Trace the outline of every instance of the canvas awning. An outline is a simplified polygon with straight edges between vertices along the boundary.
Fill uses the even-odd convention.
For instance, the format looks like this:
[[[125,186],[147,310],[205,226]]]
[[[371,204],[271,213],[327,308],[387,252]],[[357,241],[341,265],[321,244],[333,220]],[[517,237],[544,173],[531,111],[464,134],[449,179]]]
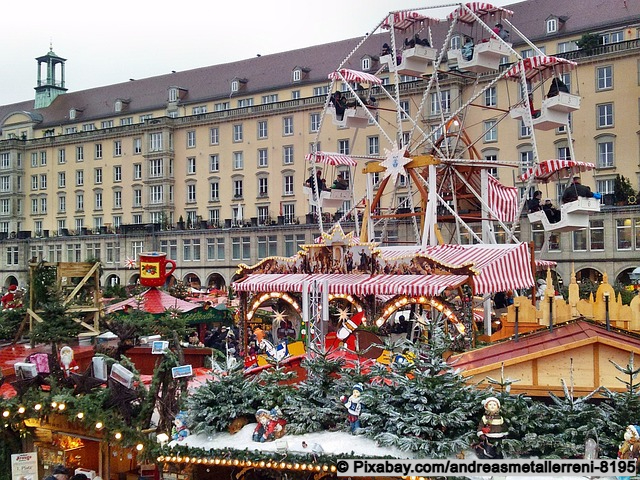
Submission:
[[[167,293],[156,288],[150,288],[141,295],[142,302],[138,297],[132,297],[125,300],[106,307],[106,313],[111,313],[128,308],[136,308],[140,305],[145,312],[155,314],[163,313],[168,309],[174,308],[182,312],[188,312],[202,306],[199,304],[193,303],[174,297]]]
[[[305,159],[310,162],[325,164],[333,166],[340,165],[356,166],[357,162],[351,157],[347,155],[337,153],[325,152],[317,152],[313,153],[310,153],[305,156]]]
[[[569,171],[570,174],[574,174],[595,169],[595,164],[591,163],[571,160],[566,160],[552,159],[540,162],[536,165],[526,170],[520,177],[521,181],[526,181],[532,176],[538,181],[546,183],[556,174],[562,171]]]
[[[551,77],[559,75],[575,68],[578,63],[562,58],[553,56],[541,55],[526,58],[514,64],[505,74],[505,78],[510,79],[515,81],[519,81],[521,77],[521,72],[524,70],[525,77],[529,80],[547,79]]]
[[[251,274],[245,280],[232,284],[236,291],[262,292],[275,291],[302,292],[304,282],[316,281],[322,284],[326,282],[329,294],[376,295],[397,295],[401,294],[414,296],[419,295],[430,297],[440,295],[446,288],[455,287],[465,282],[469,276],[463,275],[399,275],[339,274]]]
[[[372,74],[367,73],[349,69],[340,69],[340,70],[332,72],[327,77],[332,80],[345,80],[346,82],[350,82],[369,83],[378,85],[382,85],[382,79]]]
[[[427,17],[415,11],[401,11],[391,13],[384,21],[381,26],[384,29],[390,29],[393,25],[393,28],[399,31],[404,31],[416,27],[424,27],[438,24],[441,20]]]
[[[507,16],[512,16],[514,12],[510,10],[492,5],[484,2],[469,2],[453,11],[448,17],[449,20],[453,20],[457,18],[458,21],[471,24],[477,21],[475,17],[468,12],[470,11],[482,20],[485,21],[490,17],[498,16],[496,18],[503,18]]]

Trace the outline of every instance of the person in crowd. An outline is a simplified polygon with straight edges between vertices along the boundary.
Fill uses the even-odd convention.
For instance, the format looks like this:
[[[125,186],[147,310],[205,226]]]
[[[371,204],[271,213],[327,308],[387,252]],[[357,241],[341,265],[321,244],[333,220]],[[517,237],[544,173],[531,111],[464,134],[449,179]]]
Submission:
[[[322,175],[320,170],[316,170],[316,180],[315,182],[313,174],[306,180],[305,185],[311,189],[315,194],[315,188],[316,182],[321,191],[325,191],[329,190],[326,185],[326,182]]]
[[[540,191],[535,191],[533,196],[532,198],[528,200],[527,204],[529,212],[530,213],[538,212],[542,209],[541,202],[542,192]]]
[[[465,36],[465,42],[462,47],[461,52],[463,57],[466,61],[470,61],[473,57],[474,44],[473,39],[469,36]]]
[[[343,120],[345,111],[347,107],[347,101],[343,93],[337,90],[331,97],[330,101],[334,106],[336,114],[336,118],[339,120]]]
[[[561,211],[554,207],[551,199],[547,198],[544,203],[542,208],[546,215],[550,223],[556,223],[560,221],[561,217]]]
[[[414,48],[416,43],[414,38],[408,39],[410,38],[405,38],[404,43],[404,45],[405,49],[412,48]]]
[[[575,201],[580,197],[590,198],[594,197],[596,198],[600,198],[600,194],[594,194],[589,187],[581,184],[580,176],[574,176],[573,179],[572,184],[567,187],[564,191],[562,197],[562,202],[567,203]]]
[[[381,56],[390,55],[392,54],[390,46],[389,47],[388,43],[384,43],[382,47]]]
[[[47,476],[44,480],[69,480],[70,476],[70,471],[63,465],[58,465],[53,468],[51,475]]]
[[[418,36],[420,35],[416,33],[414,36],[414,37],[413,41],[415,45],[419,45],[427,47],[430,47],[430,44],[427,38],[422,39]]]
[[[554,77],[551,81],[550,87],[547,94],[547,99],[558,95],[560,92],[569,93],[569,90],[566,84],[558,77]]]
[[[343,173],[339,173],[337,177],[334,181],[331,187],[331,189],[343,190],[347,190],[348,188],[348,183],[346,179],[345,180],[344,175]]]
[[[509,31],[504,29],[503,25],[500,23],[496,23],[495,27],[492,29],[495,34],[504,41],[507,42],[509,39]]]
[[[76,473],[76,474],[72,476],[70,480],[89,480],[89,478],[86,474],[82,473]]]

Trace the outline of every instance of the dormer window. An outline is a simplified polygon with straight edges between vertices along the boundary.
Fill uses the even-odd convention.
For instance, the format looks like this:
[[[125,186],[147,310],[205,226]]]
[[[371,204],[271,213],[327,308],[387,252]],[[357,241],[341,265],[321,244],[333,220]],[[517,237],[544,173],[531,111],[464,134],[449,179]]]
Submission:
[[[548,18],[546,22],[546,33],[549,34],[556,33],[558,30],[558,22],[557,18]]]
[[[365,57],[361,59],[361,67],[362,71],[367,71],[371,69],[371,57]]]
[[[114,112],[119,113],[126,109],[128,105],[129,101],[130,100],[121,99],[117,99],[114,104]]]
[[[236,93],[242,91],[245,87],[248,80],[244,78],[240,78],[236,77],[231,82],[231,93]]]
[[[79,117],[83,110],[75,108],[71,108],[69,111],[69,118],[70,120],[74,120],[78,117]]]
[[[302,72],[301,69],[294,69],[292,73],[292,80],[293,82],[297,82],[301,81],[302,76]]]
[[[176,86],[172,86],[168,88],[168,100],[170,103],[174,103],[184,99],[189,91],[181,87]]]

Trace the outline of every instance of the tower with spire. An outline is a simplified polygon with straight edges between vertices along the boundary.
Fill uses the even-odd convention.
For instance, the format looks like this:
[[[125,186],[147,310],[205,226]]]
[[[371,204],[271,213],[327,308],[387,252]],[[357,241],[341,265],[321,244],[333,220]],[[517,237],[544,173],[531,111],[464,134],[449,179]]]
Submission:
[[[37,82],[34,108],[36,109],[48,107],[54,100],[57,96],[66,92],[65,83],[65,59],[55,54],[52,49],[52,45],[50,43],[50,50],[46,55],[35,58],[38,63]],[[46,76],[43,80],[42,74],[43,70],[43,66],[46,66]]]

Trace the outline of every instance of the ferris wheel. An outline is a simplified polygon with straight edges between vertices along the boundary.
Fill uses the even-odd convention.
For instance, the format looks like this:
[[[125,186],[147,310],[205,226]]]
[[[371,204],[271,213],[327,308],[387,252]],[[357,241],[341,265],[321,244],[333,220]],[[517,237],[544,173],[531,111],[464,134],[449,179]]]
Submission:
[[[355,219],[357,232],[367,241],[383,241],[390,218],[409,219],[416,244],[426,246],[441,243],[496,243],[496,225],[508,241],[515,240],[514,234],[530,188],[540,177],[524,170],[540,165],[535,131],[562,128],[570,136],[570,113],[580,108],[580,97],[566,90],[553,97],[544,96],[545,82],[561,81],[576,66],[574,62],[546,55],[521,33],[512,21],[513,11],[481,2],[390,12],[329,75],[330,84],[316,140],[318,146],[328,123],[338,126],[340,134],[356,139],[364,127],[376,128],[378,135],[367,134],[366,151],[318,152],[306,156],[313,170],[321,165],[345,172],[351,181],[348,191],[339,193],[316,184],[305,187],[310,204],[321,213],[318,217],[321,230],[329,223]],[[517,123],[529,132],[532,148],[526,165],[518,158],[501,159],[482,153],[482,143],[493,136],[501,122]],[[521,188],[504,185],[493,175],[497,167],[516,169]],[[372,72],[363,72],[356,69],[363,52],[380,51]],[[524,58],[512,47],[511,39],[515,37],[527,43],[534,55]],[[495,101],[498,83],[504,83],[506,93],[500,105]],[[540,111],[534,111],[535,94],[543,98]],[[338,213],[328,218],[322,212],[335,207]],[[568,160],[574,159],[573,144],[569,141],[570,154]],[[574,228],[570,220],[562,231]]]

